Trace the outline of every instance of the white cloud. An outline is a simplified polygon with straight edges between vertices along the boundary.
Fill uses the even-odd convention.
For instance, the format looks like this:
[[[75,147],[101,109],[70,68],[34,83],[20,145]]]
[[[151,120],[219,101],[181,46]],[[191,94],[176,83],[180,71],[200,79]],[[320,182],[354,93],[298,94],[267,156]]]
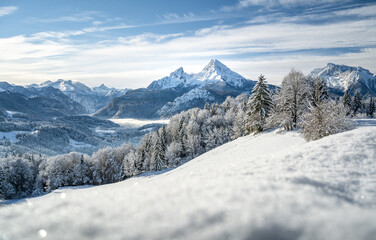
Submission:
[[[375,48],[366,46],[376,46],[376,21],[370,18],[356,21],[338,22],[321,25],[300,24],[288,22],[240,26],[220,25],[198,30],[192,34],[186,33],[179,33],[162,35],[147,33],[135,36],[120,37],[116,40],[108,40],[93,44],[86,43],[78,45],[69,41],[65,42],[55,38],[90,32],[132,27],[124,25],[88,28],[83,30],[60,33],[56,32],[46,32],[33,35],[29,37],[23,35],[10,38],[0,39],[0,52],[5,53],[0,56],[0,79],[17,83],[39,82],[61,78],[79,80],[91,86],[98,85],[104,81],[110,85],[121,87],[144,87],[153,80],[160,78],[182,65],[187,72],[198,72],[212,58],[218,58],[231,68],[248,78],[255,79],[261,73],[265,74],[271,83],[279,83],[284,75],[293,67],[302,70],[306,73],[316,67],[322,66],[329,62],[351,65],[360,65],[375,72],[376,52]],[[303,54],[298,51],[316,48],[347,48],[364,48],[361,52],[322,56],[307,53]],[[235,60],[239,55],[243,56],[243,60]]]
[[[165,24],[183,23],[194,22],[205,21],[221,19],[228,17],[228,16],[221,15],[214,12],[210,12],[205,14],[199,15],[197,15],[191,12],[190,12],[180,15],[176,13],[167,13],[163,15],[164,20],[158,22],[154,25]]]
[[[14,12],[18,10],[18,7],[14,6],[7,6],[5,7],[0,7],[0,17],[7,15],[13,14]]]
[[[93,21],[92,24],[95,25],[100,25],[104,23],[101,21]]]
[[[269,8],[282,6],[287,7],[302,6],[306,7],[319,6],[325,4],[339,2],[347,2],[350,0],[239,0],[235,5],[223,6],[220,10],[224,12],[229,12],[245,8],[253,7],[253,6]]]

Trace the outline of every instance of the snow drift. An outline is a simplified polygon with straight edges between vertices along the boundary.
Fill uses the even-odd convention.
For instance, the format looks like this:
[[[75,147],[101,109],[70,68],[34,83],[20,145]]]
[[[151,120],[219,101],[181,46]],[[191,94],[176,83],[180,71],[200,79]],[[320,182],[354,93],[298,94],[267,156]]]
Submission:
[[[240,138],[206,153],[171,171],[151,173],[114,184],[83,188],[68,188],[60,189],[41,197],[22,200],[16,203],[6,202],[0,209],[0,237],[5,239],[201,239],[372,239],[376,233],[376,126],[363,126],[355,130],[330,136],[314,142],[307,143],[295,132],[291,132],[279,134],[271,132]]]

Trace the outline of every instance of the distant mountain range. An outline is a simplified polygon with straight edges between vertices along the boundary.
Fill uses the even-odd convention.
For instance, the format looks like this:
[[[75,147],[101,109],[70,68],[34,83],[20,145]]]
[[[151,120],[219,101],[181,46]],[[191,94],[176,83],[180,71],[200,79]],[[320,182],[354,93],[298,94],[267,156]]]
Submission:
[[[86,114],[92,114],[97,117],[104,118],[157,118],[170,116],[193,107],[203,107],[207,101],[211,103],[215,102],[220,103],[224,101],[227,96],[236,96],[242,93],[250,93],[256,82],[249,80],[230,69],[218,60],[211,60],[200,73],[192,74],[184,72],[183,68],[179,68],[168,76],[152,82],[148,87],[133,90],[109,88],[104,85],[97,87],[91,88],[81,83],[68,80],[47,81],[41,84],[33,84],[26,86],[17,86],[4,82],[0,82],[0,117],[11,113],[20,116],[24,114],[33,117],[47,117]],[[376,75],[361,67],[352,67],[328,63],[326,67],[314,69],[309,75],[313,77],[320,77],[325,79],[332,93],[341,95],[348,88],[353,95],[357,89],[364,96],[376,96]],[[275,90],[277,86],[269,85],[270,89]]]
[[[99,109],[107,105],[113,98],[121,96],[128,90],[126,89],[122,89],[108,88],[103,84],[98,87],[91,88],[79,82],[75,82],[70,80],[67,81],[60,79],[55,82],[47,81],[41,84],[36,84],[28,85],[27,88],[37,88],[50,87],[58,89],[73,100],[81,104],[85,108],[87,113],[93,113]]]
[[[205,66],[203,70],[196,74],[189,74],[184,72],[183,68],[180,68],[163,78],[152,82],[146,89],[129,90],[124,96],[114,99],[109,105],[93,114],[98,117],[109,118],[113,117],[124,118],[144,117],[151,118],[167,117],[193,107],[203,107],[206,102],[216,102],[220,103],[224,101],[227,96],[236,96],[242,93],[247,93],[249,94],[256,82],[247,79],[231,70],[218,60],[211,60],[209,64]],[[276,87],[271,85],[271,89]]]

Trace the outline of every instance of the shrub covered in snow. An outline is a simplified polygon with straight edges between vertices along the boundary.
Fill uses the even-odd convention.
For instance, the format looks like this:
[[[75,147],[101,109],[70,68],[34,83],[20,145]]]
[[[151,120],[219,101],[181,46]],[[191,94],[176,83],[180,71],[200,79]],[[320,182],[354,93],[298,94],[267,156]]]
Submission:
[[[329,102],[324,102],[315,107],[311,107],[309,112],[305,113],[302,117],[302,120],[299,125],[301,128],[300,132],[306,140],[315,140],[334,134],[345,131],[350,130],[354,127],[352,120],[348,118],[347,114],[348,110],[343,104],[338,104],[334,101],[327,101]]]

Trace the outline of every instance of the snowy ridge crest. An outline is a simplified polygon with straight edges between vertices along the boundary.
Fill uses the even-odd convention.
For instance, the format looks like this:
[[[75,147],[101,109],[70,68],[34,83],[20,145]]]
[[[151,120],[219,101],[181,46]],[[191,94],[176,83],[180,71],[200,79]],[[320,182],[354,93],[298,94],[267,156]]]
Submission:
[[[357,90],[365,94],[369,94],[376,95],[376,76],[368,70],[361,67],[354,67],[343,65],[337,65],[332,63],[328,63],[324,68],[317,68],[313,70],[310,74],[310,76],[324,78],[327,83],[329,87],[338,89],[343,90]]]
[[[184,87],[197,86],[201,85],[201,83],[194,79],[193,79],[191,74],[189,74],[185,73],[182,67],[180,67],[169,75],[169,76],[163,78],[152,82],[148,87],[150,89],[165,89],[177,87]]]

